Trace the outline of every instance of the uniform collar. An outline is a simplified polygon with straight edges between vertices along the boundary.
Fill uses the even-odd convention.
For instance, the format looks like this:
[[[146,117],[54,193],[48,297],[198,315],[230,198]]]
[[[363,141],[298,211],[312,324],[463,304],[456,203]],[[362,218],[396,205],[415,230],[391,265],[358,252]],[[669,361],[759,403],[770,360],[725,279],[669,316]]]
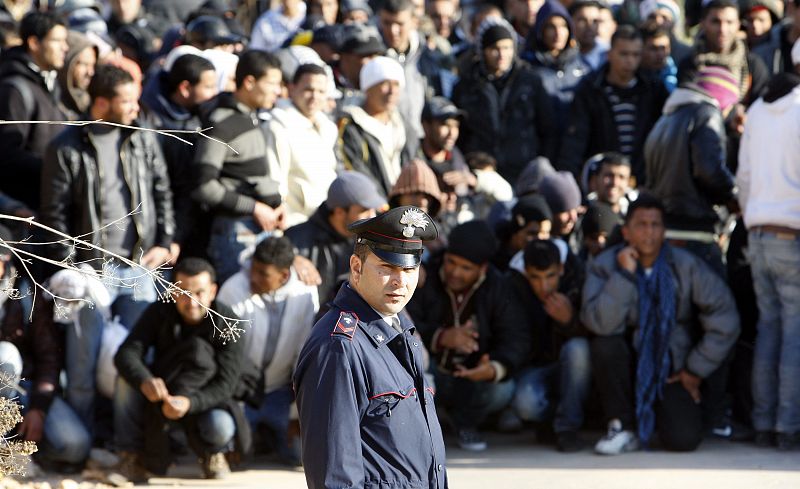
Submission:
[[[333,301],[334,306],[346,312],[353,312],[359,319],[359,326],[370,340],[375,347],[379,348],[392,340],[400,334],[385,321],[383,317],[370,306],[355,290],[350,287],[349,282],[344,282]],[[398,317],[404,334],[414,334],[414,325],[406,315],[401,313]]]

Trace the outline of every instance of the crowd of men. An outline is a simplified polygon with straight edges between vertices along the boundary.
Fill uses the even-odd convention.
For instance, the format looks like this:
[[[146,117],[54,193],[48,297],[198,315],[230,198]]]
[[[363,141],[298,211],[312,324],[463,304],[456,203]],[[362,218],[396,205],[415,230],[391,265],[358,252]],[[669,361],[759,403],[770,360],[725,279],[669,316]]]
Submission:
[[[48,232],[6,219],[0,243],[20,241],[16,254],[1,246],[0,368],[13,380],[1,395],[18,396],[25,410],[19,436],[40,443],[36,462],[52,471],[73,471],[98,458],[96,447],[116,452],[115,469],[135,482],[166,471],[181,446],[197,455],[205,477],[221,478],[255,451],[271,451],[288,465],[302,464],[292,377],[303,343],[349,276],[355,241],[350,225],[400,206],[414,205],[436,220],[439,237],[425,242],[419,285],[401,320],[414,323],[443,426],[463,450],[486,450],[485,430],[536,430],[538,439],[570,453],[587,447],[585,428],[608,428],[593,450],[609,456],[648,447],[692,451],[709,435],[785,450],[800,449],[800,85],[800,0],[621,0],[516,0],[496,1],[424,0],[107,0],[3,0],[0,4],[0,120],[20,122],[0,125],[0,213],[42,222]],[[383,417],[411,391],[387,377],[365,404]],[[164,267],[186,292],[167,302],[149,271]],[[250,321],[238,342],[219,334],[221,317]],[[50,292],[36,296],[9,292],[30,290],[36,280]]]

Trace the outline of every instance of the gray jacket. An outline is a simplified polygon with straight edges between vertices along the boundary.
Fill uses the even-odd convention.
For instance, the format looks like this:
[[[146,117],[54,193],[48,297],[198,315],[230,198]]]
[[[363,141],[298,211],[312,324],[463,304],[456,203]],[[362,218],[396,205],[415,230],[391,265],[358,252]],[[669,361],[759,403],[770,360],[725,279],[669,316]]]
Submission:
[[[664,244],[667,248],[667,261],[677,283],[676,322],[670,338],[670,348],[673,372],[685,369],[704,379],[717,369],[727,356],[739,335],[740,327],[739,318],[733,297],[727,285],[699,258],[689,252]],[[617,264],[617,254],[625,244],[620,244],[605,251],[589,264],[583,290],[583,302],[580,315],[581,322],[591,331],[598,335],[607,336],[623,334],[631,327],[638,336],[638,291],[635,277]]]

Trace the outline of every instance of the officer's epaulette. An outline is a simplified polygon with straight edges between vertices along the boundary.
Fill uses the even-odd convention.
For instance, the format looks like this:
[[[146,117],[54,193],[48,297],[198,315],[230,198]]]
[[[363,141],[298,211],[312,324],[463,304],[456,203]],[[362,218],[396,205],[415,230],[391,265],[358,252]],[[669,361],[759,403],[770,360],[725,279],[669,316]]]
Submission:
[[[346,337],[351,341],[356,331],[358,322],[359,321],[358,317],[355,313],[342,311],[331,333],[331,336],[337,335]]]

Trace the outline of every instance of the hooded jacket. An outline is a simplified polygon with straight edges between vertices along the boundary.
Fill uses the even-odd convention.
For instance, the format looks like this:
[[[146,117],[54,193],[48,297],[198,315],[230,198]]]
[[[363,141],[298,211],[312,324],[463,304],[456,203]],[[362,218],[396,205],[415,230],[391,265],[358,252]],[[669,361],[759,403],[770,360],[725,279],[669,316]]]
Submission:
[[[739,197],[746,227],[762,225],[778,225],[800,230],[800,136],[800,76],[786,74],[777,76],[771,82],[765,96],[754,103],[749,109],[739,150],[739,165],[736,176],[736,182],[739,187]]]
[[[497,171],[509,182],[514,182],[527,163],[538,156],[553,157],[556,149],[556,126],[552,116],[552,102],[543,86],[542,79],[525,60],[516,59],[509,70],[498,80],[486,73],[482,53],[473,61],[454,89],[453,100],[456,105],[470,115],[462,125],[458,145],[465,154],[474,151],[483,151],[493,155],[497,161]],[[477,39],[477,46],[482,45],[482,39]]]
[[[534,32],[534,36],[528,39],[528,49],[524,52],[522,57],[531,63],[535,70],[541,77],[543,86],[552,100],[559,129],[558,133],[562,134],[568,123],[569,108],[579,82],[592,71],[590,66],[582,59],[578,50],[574,45],[574,30],[571,18],[566,9],[559,1],[547,0],[537,14],[537,21]],[[564,50],[555,57],[547,51],[542,40],[544,25],[550,18],[557,16],[564,18],[569,29],[569,40]]]
[[[649,190],[664,203],[666,214],[665,218],[668,229],[675,229],[713,232],[718,217],[712,205],[727,203],[733,196],[734,180],[726,165],[726,138],[724,121],[716,101],[697,88],[682,87],[675,90],[665,104],[663,114],[651,131],[645,143],[646,174]]]
[[[419,193],[426,194],[429,201],[427,213],[432,217],[436,217],[440,210],[442,205],[442,196],[436,176],[432,169],[424,162],[418,159],[414,159],[404,166],[397,181],[389,194],[389,203],[390,207],[396,207],[400,205],[400,196],[415,193]]]
[[[0,98],[3,102],[0,106],[0,120],[15,121],[38,120],[64,121],[65,117],[59,106],[59,90],[53,79],[53,90],[49,89],[44,78],[23,47],[19,46],[3,52],[0,58]],[[21,201],[32,209],[39,209],[39,184],[43,157],[48,144],[64,127],[46,124],[11,125],[0,125],[0,152],[3,156],[3,176],[0,190],[11,197]],[[15,86],[7,81],[12,78],[27,86],[30,103],[26,103],[26,99]]]
[[[65,60],[64,65],[58,73],[58,82],[61,94],[60,100],[64,107],[68,112],[70,119],[77,120],[81,115],[87,111],[91,102],[90,97],[87,91],[74,86],[72,74],[75,68],[78,56],[87,48],[93,48],[97,56],[99,49],[84,35],[75,31],[69,31],[67,40],[69,47]]]

